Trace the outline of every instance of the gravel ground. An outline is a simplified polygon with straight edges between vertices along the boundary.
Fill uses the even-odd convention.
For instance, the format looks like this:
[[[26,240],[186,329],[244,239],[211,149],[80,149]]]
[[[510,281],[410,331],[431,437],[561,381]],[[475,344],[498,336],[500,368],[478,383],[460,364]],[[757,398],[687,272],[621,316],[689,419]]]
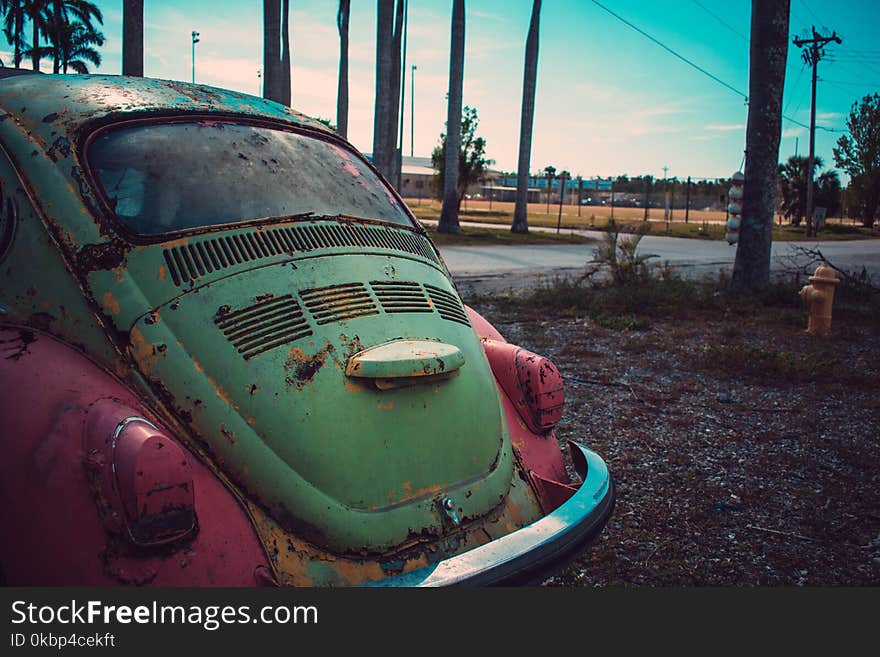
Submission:
[[[584,316],[548,317],[546,310],[527,311],[485,297],[470,302],[510,340],[553,359],[566,379],[566,414],[556,433],[560,440],[575,439],[588,445],[606,458],[617,486],[618,500],[612,518],[594,547],[545,584],[559,586],[852,586],[880,585],[880,392],[880,332],[875,321],[854,316],[838,321],[831,337],[824,340],[805,335],[806,313],[760,309],[751,317],[696,317],[639,322],[636,330],[611,330]]]

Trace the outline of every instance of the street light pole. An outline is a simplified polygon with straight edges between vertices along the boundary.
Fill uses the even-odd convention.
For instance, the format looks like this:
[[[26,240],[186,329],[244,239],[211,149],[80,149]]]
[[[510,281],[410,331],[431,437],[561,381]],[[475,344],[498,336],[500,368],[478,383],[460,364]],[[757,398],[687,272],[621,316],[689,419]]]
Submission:
[[[411,68],[411,154],[410,152],[411,157],[414,157],[414,74],[417,68],[417,65],[412,65]]]
[[[192,42],[192,83],[195,84],[195,44],[200,41],[200,33],[194,30],[191,32]]]

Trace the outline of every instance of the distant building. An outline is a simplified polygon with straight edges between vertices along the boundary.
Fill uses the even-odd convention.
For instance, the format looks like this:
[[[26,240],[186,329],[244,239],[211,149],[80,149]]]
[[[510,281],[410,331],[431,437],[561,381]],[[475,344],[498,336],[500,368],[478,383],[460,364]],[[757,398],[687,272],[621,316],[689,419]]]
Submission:
[[[417,157],[403,156],[401,171],[401,189],[397,192],[405,198],[431,198],[430,182],[435,173],[432,165],[430,157]]]
[[[428,199],[432,198],[431,183],[435,173],[430,157],[412,157],[404,155],[402,159],[401,176],[401,187],[398,191],[402,197],[409,198]],[[502,187],[498,187],[497,182],[503,173],[493,170],[489,170],[484,180],[470,187],[466,193],[473,198],[489,198],[490,190],[498,190],[492,198],[496,200],[502,200]],[[366,157],[371,161],[371,154],[366,153]],[[389,181],[394,185],[397,181]]]

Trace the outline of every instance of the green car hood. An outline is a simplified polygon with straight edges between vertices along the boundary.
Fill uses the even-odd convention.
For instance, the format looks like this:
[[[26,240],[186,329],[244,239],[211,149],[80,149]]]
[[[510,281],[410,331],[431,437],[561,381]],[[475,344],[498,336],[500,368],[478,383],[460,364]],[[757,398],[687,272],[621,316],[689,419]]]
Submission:
[[[130,325],[131,352],[142,372],[207,446],[222,469],[247,492],[256,497],[285,528],[323,547],[346,552],[385,551],[420,539],[443,535],[497,507],[506,495],[512,474],[512,454],[494,379],[478,339],[445,272],[416,258],[366,253],[340,255],[304,256],[222,277],[166,301]]]

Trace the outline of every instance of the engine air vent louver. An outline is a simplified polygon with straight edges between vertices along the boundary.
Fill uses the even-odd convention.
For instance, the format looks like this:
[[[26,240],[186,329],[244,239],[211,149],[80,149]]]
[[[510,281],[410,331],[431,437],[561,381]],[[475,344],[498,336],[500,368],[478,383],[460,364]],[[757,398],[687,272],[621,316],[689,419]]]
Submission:
[[[414,282],[384,282],[372,281],[371,286],[373,291],[380,303],[384,312],[389,314],[398,313],[432,312],[432,307],[419,284]]]
[[[258,229],[209,238],[192,238],[185,244],[165,249],[163,253],[167,270],[174,284],[179,286],[213,272],[249,262],[288,253],[331,248],[372,248],[395,250],[419,256],[439,264],[439,260],[426,237],[401,229],[344,222],[313,223]]]
[[[340,285],[304,290],[299,293],[304,304],[318,325],[349,319],[356,317],[378,314],[378,309],[366,288],[362,283],[350,283]]]
[[[425,284],[425,287],[435,307],[443,319],[460,323],[470,327],[469,319],[465,310],[457,296],[452,293],[430,285]]]
[[[253,305],[239,310],[231,311],[225,306],[214,317],[214,322],[236,349],[246,360],[261,353],[296,340],[312,335],[312,332],[301,308],[291,295],[284,296],[261,301]]]

